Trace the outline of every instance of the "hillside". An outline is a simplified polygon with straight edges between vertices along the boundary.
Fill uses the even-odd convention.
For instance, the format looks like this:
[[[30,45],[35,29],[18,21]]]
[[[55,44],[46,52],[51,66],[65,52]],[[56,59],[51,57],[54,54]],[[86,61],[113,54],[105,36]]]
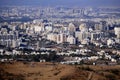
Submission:
[[[84,65],[66,65],[50,63],[46,63],[30,62],[12,62],[10,63],[0,63],[0,80],[120,80],[120,67],[119,65],[115,66],[94,66],[90,65],[92,66]]]

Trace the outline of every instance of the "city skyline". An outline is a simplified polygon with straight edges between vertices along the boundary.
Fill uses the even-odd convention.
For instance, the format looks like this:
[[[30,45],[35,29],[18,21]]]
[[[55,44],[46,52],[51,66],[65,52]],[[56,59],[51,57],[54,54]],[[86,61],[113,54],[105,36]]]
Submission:
[[[6,5],[13,6],[69,6],[74,7],[72,6],[86,7],[120,7],[119,2],[120,4],[120,0],[98,0],[100,1],[96,0],[70,0],[72,1],[67,0],[63,1],[65,0],[1,0],[0,5],[2,6]]]
[[[120,80],[120,4],[119,6],[120,0],[0,0],[0,80]]]

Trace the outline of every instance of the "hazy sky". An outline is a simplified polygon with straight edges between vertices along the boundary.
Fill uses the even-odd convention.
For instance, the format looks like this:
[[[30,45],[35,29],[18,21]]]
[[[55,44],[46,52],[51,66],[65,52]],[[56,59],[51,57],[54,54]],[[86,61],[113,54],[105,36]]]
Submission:
[[[96,7],[100,7],[107,6],[108,7],[115,6],[119,7],[118,6],[120,7],[120,0],[0,0],[0,5],[27,5],[31,6],[29,5],[43,6],[57,6],[61,5],[66,6],[77,6],[90,7],[88,6]]]

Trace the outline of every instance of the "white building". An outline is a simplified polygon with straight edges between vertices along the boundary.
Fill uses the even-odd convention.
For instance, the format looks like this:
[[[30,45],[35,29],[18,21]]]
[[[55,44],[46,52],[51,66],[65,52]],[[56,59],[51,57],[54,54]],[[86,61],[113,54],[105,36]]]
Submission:
[[[69,42],[71,44],[76,44],[76,39],[72,36],[68,36],[67,38],[67,42]]]
[[[44,26],[34,26],[35,33],[36,32],[44,31]]]
[[[73,32],[77,31],[76,30],[76,28],[74,24],[72,23],[70,23],[68,27],[68,31]]]
[[[87,25],[85,23],[81,23],[83,24],[80,24],[79,29],[81,31],[86,31],[87,30],[88,32]]]
[[[111,39],[109,39],[108,38],[107,43],[108,46],[116,44],[115,43],[115,41]]]
[[[75,37],[77,37],[79,41],[83,41],[83,40],[88,38],[89,36],[90,38],[90,33],[88,32],[79,32],[79,31],[75,33]]]
[[[12,46],[13,48],[18,47],[18,40],[12,40]]]
[[[116,27],[114,28],[115,34],[116,36],[117,34],[117,38],[120,38],[120,27]]]
[[[51,33],[47,35],[47,39],[53,41],[57,42],[57,38],[58,34]]]
[[[47,31],[52,31],[53,29],[53,27],[51,26],[46,26],[45,29]]]

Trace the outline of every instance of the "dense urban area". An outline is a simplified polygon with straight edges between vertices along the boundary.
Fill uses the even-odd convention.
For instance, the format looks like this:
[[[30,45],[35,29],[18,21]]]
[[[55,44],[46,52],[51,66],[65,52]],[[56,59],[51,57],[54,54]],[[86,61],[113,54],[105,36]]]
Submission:
[[[63,64],[77,64],[98,65],[115,65],[120,64],[120,8],[108,8],[104,7],[96,8],[89,7],[85,8],[72,7],[65,7],[61,6],[55,7],[39,7],[35,6],[31,7],[27,6],[3,6],[1,7],[0,8],[0,60],[1,62],[12,61],[22,61],[49,62],[57,62]]]

